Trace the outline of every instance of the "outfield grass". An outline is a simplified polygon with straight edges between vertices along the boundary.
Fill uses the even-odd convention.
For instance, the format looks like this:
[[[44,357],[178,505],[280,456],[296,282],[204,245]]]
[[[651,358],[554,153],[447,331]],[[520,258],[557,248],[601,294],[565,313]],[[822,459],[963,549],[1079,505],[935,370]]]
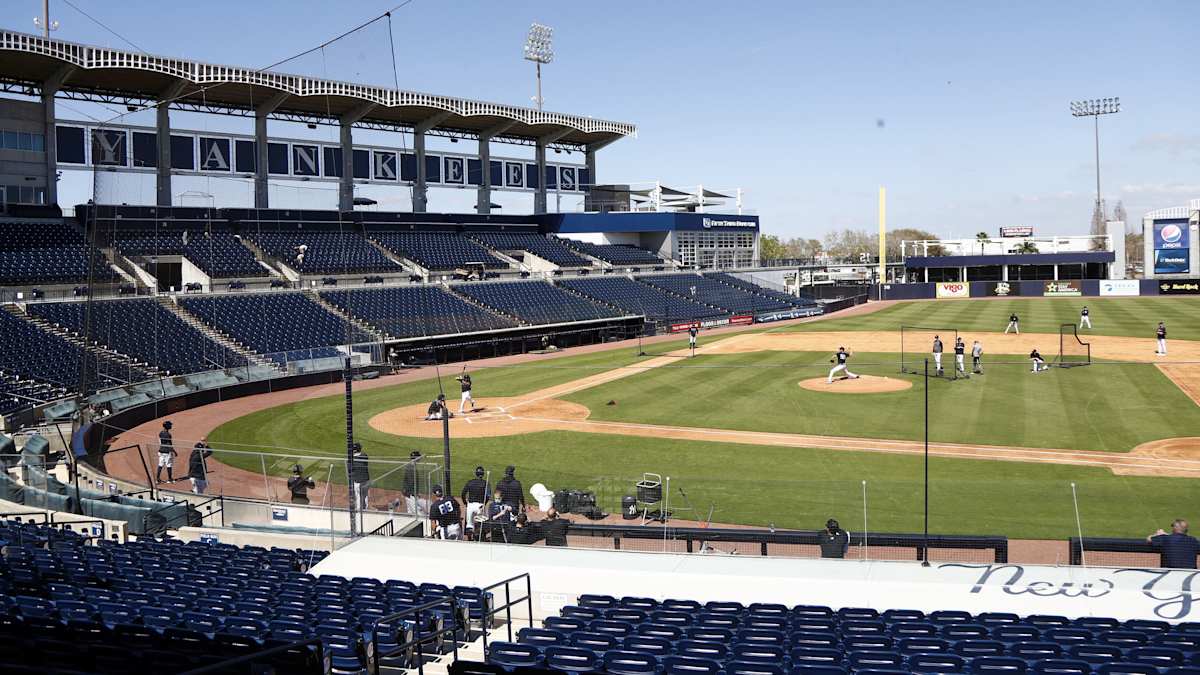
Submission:
[[[915,387],[901,392],[860,395],[826,393],[798,387],[799,380],[827,375],[829,354],[804,352],[756,352],[732,355],[704,356],[640,373],[564,397],[591,408],[591,419],[774,432],[910,440],[924,438],[924,394],[919,376],[898,374],[895,354],[857,353],[850,364],[855,373],[908,379]],[[931,377],[929,395],[930,439],[935,441],[1124,452],[1145,441],[1196,434],[1200,427],[1200,408],[1152,364],[1094,364],[1088,367],[1052,370],[1035,375],[1023,361],[986,366],[986,375],[955,381]]]
[[[1083,329],[1080,334],[1089,334],[1153,338],[1158,321],[1165,321],[1170,339],[1200,340],[1200,298],[1180,297],[1153,297],[1111,298],[1090,297],[1086,298],[1025,298],[915,301],[901,302],[869,314],[850,316],[776,328],[780,331],[873,331],[898,330],[901,325],[957,329],[960,334],[967,331],[1003,331],[1007,325],[1009,314],[1018,313],[1022,332],[1057,333],[1062,323],[1078,324],[1080,310],[1085,304],[1089,307],[1094,330]]]

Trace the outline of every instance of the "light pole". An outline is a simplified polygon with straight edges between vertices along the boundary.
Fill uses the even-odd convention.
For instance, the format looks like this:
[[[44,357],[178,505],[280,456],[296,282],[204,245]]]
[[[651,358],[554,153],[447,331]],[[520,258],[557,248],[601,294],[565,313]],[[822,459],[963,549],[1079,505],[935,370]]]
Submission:
[[[535,63],[536,67],[537,92],[534,101],[539,111],[543,109],[543,99],[541,91],[541,65],[552,62],[554,55],[552,44],[553,28],[535,22],[531,24],[524,47],[524,58]]]
[[[1074,101],[1070,103],[1071,114],[1076,117],[1093,117],[1094,121],[1096,185],[1095,215],[1100,219],[1097,225],[1102,225],[1103,219],[1101,208],[1101,198],[1099,152],[1098,120],[1101,115],[1120,113],[1120,102],[1119,97]]]

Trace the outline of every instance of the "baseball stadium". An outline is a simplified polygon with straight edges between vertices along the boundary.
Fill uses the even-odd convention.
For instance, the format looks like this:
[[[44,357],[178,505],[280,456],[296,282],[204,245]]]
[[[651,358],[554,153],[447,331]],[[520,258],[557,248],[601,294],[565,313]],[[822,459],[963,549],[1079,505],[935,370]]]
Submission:
[[[938,673],[1191,675],[1200,669],[1194,582],[1200,545],[1186,532],[1200,496],[1200,200],[1144,213],[1138,250],[1127,250],[1129,224],[1113,220],[1073,237],[1002,228],[999,237],[905,241],[889,256],[885,191],[878,191],[878,257],[774,259],[764,249],[774,224],[745,206],[742,189],[632,181],[600,183],[605,147],[636,143],[636,124],[541,110],[541,66],[551,62],[551,29],[534,23],[524,51],[539,73],[535,108],[487,102],[335,78],[293,74],[301,61],[259,70],[0,30],[0,608],[0,666],[12,673],[579,673],[720,675]],[[364,30],[392,32],[390,11],[313,50],[327,64]]]

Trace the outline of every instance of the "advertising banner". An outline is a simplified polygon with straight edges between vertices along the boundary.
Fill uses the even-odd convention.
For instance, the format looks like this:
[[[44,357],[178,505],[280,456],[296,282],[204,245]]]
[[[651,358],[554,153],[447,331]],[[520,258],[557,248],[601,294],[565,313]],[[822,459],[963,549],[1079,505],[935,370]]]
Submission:
[[[1182,279],[1180,280],[1161,280],[1158,284],[1159,295],[1200,295],[1200,279]]]
[[[1154,274],[1187,274],[1190,270],[1190,251],[1187,249],[1172,249],[1162,250],[1156,249],[1154,252]]]
[[[1082,283],[1078,280],[1069,280],[1065,281],[1044,281],[1043,295],[1050,297],[1059,297],[1066,296],[1075,297],[1082,296]]]
[[[1018,295],[1017,289],[1008,282],[997,282],[993,289],[992,295],[1003,297]]]
[[[1189,245],[1189,230],[1186,220],[1181,220],[1177,222],[1169,221],[1155,222],[1153,227],[1154,233],[1154,250],[1166,250],[1187,249]]]
[[[731,318],[725,317],[726,318],[706,319],[700,321],[672,323],[669,330],[673,333],[688,331],[693,326],[700,328],[710,328],[728,325],[732,323]]]
[[[730,317],[729,324],[734,325],[747,325],[754,322],[754,315],[739,315]]]
[[[1101,280],[1099,283],[1099,294],[1102,296],[1136,296],[1140,295],[1140,281],[1136,280]]]
[[[1033,226],[1009,226],[1007,227],[1001,227],[999,231],[1000,237],[1004,238],[1011,237],[1033,237]]]
[[[940,282],[936,284],[936,298],[966,298],[970,296],[969,290],[970,286],[969,282]]]
[[[754,321],[758,323],[763,323],[821,315],[825,311],[819,307],[813,307],[815,308],[785,310],[773,312],[760,313],[754,316]]]

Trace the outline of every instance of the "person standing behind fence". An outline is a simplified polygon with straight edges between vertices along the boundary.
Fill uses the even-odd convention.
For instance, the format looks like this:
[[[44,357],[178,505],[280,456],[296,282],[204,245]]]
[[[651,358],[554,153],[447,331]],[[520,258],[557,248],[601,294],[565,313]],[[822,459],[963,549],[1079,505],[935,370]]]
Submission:
[[[420,515],[420,508],[419,489],[420,485],[418,464],[422,458],[420,450],[412,450],[408,461],[403,468],[402,477],[401,493],[405,500],[405,506],[408,514],[414,516]]]
[[[314,481],[310,478],[303,476],[303,467],[298,464],[293,467],[293,474],[287,482],[288,489],[291,495],[291,503],[301,505],[308,505],[310,502],[307,495],[308,489],[314,489],[315,485]]]
[[[932,347],[932,352],[935,363],[935,375],[939,376],[943,373],[942,364],[942,356],[944,349],[943,343],[938,335],[935,335]]]
[[[206,459],[212,455],[212,450],[207,446],[206,438],[202,438],[195,445],[189,458],[188,465],[188,476],[191,480],[193,494],[205,494],[208,485]]]
[[[461,538],[461,526],[460,522],[461,516],[459,505],[453,496],[444,495],[441,486],[434,486],[431,492],[435,499],[430,510],[430,516],[435,526],[434,533],[436,537],[446,540],[457,540]]]
[[[168,477],[168,482],[174,482],[173,469],[174,459],[178,454],[173,445],[173,440],[171,432],[173,424],[170,420],[165,420],[162,425],[162,429],[159,433],[159,439],[158,456],[155,480],[156,483],[161,483],[161,472],[164,467],[166,468]]]
[[[503,502],[511,507],[514,512],[524,512],[526,505],[522,483],[514,477],[515,471],[515,467],[510,465],[505,470],[505,476],[497,483],[497,490],[501,492]]]
[[[461,495],[462,500],[465,505],[465,528],[468,538],[473,538],[476,531],[476,519],[483,510],[490,492],[490,487],[484,477],[486,472],[483,466],[477,466],[474,473],[475,477],[465,483]]]
[[[1167,345],[1166,341],[1167,335],[1166,327],[1164,322],[1160,321],[1156,329],[1156,338],[1157,344],[1156,355],[1167,355]]]
[[[368,507],[368,498],[370,483],[369,456],[364,452],[361,443],[353,443],[353,453],[350,464],[350,475],[352,494],[358,509],[365,511]]]
[[[819,535],[819,544],[822,558],[845,558],[849,544],[849,533],[840,528],[838,521],[831,518],[825,523],[825,528]]]
[[[1200,552],[1200,541],[1188,534],[1188,522],[1182,519],[1175,519],[1172,524],[1172,530],[1169,534],[1159,528],[1154,534],[1147,537],[1147,542],[1160,552],[1160,566],[1164,568],[1197,569],[1197,556]]]
[[[1010,314],[1009,322],[1004,332],[1006,334],[1008,334],[1010,330],[1014,331],[1018,336],[1020,334],[1019,327],[1019,316],[1014,312]]]

